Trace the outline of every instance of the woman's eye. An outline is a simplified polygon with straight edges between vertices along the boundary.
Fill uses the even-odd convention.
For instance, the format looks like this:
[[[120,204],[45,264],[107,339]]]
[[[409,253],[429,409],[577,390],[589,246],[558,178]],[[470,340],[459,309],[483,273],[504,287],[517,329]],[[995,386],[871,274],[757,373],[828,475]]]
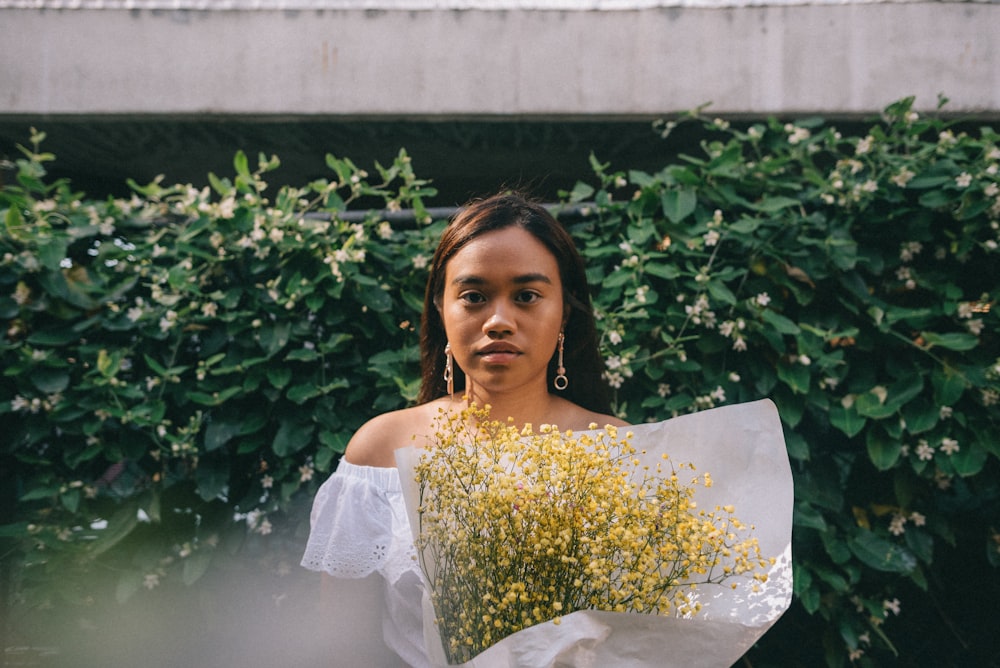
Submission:
[[[541,297],[536,292],[524,292],[519,294],[517,298],[519,302],[526,303],[531,303],[535,301]]]
[[[484,302],[485,298],[482,294],[473,292],[468,292],[470,293],[465,293],[459,296],[460,299],[469,304],[479,304]]]

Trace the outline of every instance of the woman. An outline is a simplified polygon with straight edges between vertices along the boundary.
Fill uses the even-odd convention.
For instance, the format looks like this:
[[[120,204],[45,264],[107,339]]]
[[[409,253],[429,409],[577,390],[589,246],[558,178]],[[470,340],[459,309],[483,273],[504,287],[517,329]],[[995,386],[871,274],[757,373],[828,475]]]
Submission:
[[[328,632],[348,636],[353,664],[367,652],[366,661],[424,666],[428,663],[423,643],[421,611],[422,586],[393,456],[398,447],[431,445],[430,435],[441,410],[457,413],[470,402],[492,406],[492,416],[513,418],[518,425],[551,423],[562,429],[585,430],[591,423],[624,425],[612,415],[601,379],[602,365],[583,262],[569,235],[544,208],[517,195],[500,195],[473,203],[458,214],[445,231],[432,260],[421,326],[422,384],[417,406],[377,416],[360,428],[351,440],[335,474],[321,487],[314,503],[311,535],[302,565],[326,573],[325,586],[331,593],[331,612],[357,612],[371,607],[352,598],[372,590],[373,578],[383,591],[382,641],[396,658],[370,657],[378,648],[360,649],[358,635],[336,627]]]

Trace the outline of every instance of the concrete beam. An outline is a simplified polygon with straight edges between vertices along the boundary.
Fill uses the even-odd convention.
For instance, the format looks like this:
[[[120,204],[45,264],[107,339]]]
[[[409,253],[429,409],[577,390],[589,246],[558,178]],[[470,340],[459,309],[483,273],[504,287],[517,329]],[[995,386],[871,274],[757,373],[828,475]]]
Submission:
[[[710,114],[748,116],[821,113],[827,116],[867,116],[900,97],[916,95],[918,109],[934,109],[939,93],[950,97],[949,112],[1000,117],[1000,3],[896,2],[886,3],[654,8],[610,11],[486,10],[238,10],[228,11],[0,9],[0,115],[9,117],[64,116],[184,117],[193,116],[415,118],[463,119],[488,117],[645,119],[711,103]]]

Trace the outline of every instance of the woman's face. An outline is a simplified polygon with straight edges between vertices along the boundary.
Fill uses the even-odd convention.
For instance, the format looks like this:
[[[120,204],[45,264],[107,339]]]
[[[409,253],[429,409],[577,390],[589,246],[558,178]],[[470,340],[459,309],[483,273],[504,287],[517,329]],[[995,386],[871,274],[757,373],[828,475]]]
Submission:
[[[483,390],[489,393],[502,393],[540,387],[546,391],[546,371],[555,349],[565,316],[563,289],[556,259],[546,247],[530,233],[518,227],[509,227],[483,234],[469,242],[447,262],[440,311],[447,338],[456,362],[467,376],[467,391]]]

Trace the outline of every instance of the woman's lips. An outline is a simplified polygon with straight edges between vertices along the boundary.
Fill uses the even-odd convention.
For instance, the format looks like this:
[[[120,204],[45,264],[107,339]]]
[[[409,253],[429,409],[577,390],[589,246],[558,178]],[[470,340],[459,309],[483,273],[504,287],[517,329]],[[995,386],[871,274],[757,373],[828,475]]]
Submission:
[[[492,345],[484,348],[476,354],[486,363],[500,364],[507,363],[513,360],[522,353],[515,348],[508,346]]]

